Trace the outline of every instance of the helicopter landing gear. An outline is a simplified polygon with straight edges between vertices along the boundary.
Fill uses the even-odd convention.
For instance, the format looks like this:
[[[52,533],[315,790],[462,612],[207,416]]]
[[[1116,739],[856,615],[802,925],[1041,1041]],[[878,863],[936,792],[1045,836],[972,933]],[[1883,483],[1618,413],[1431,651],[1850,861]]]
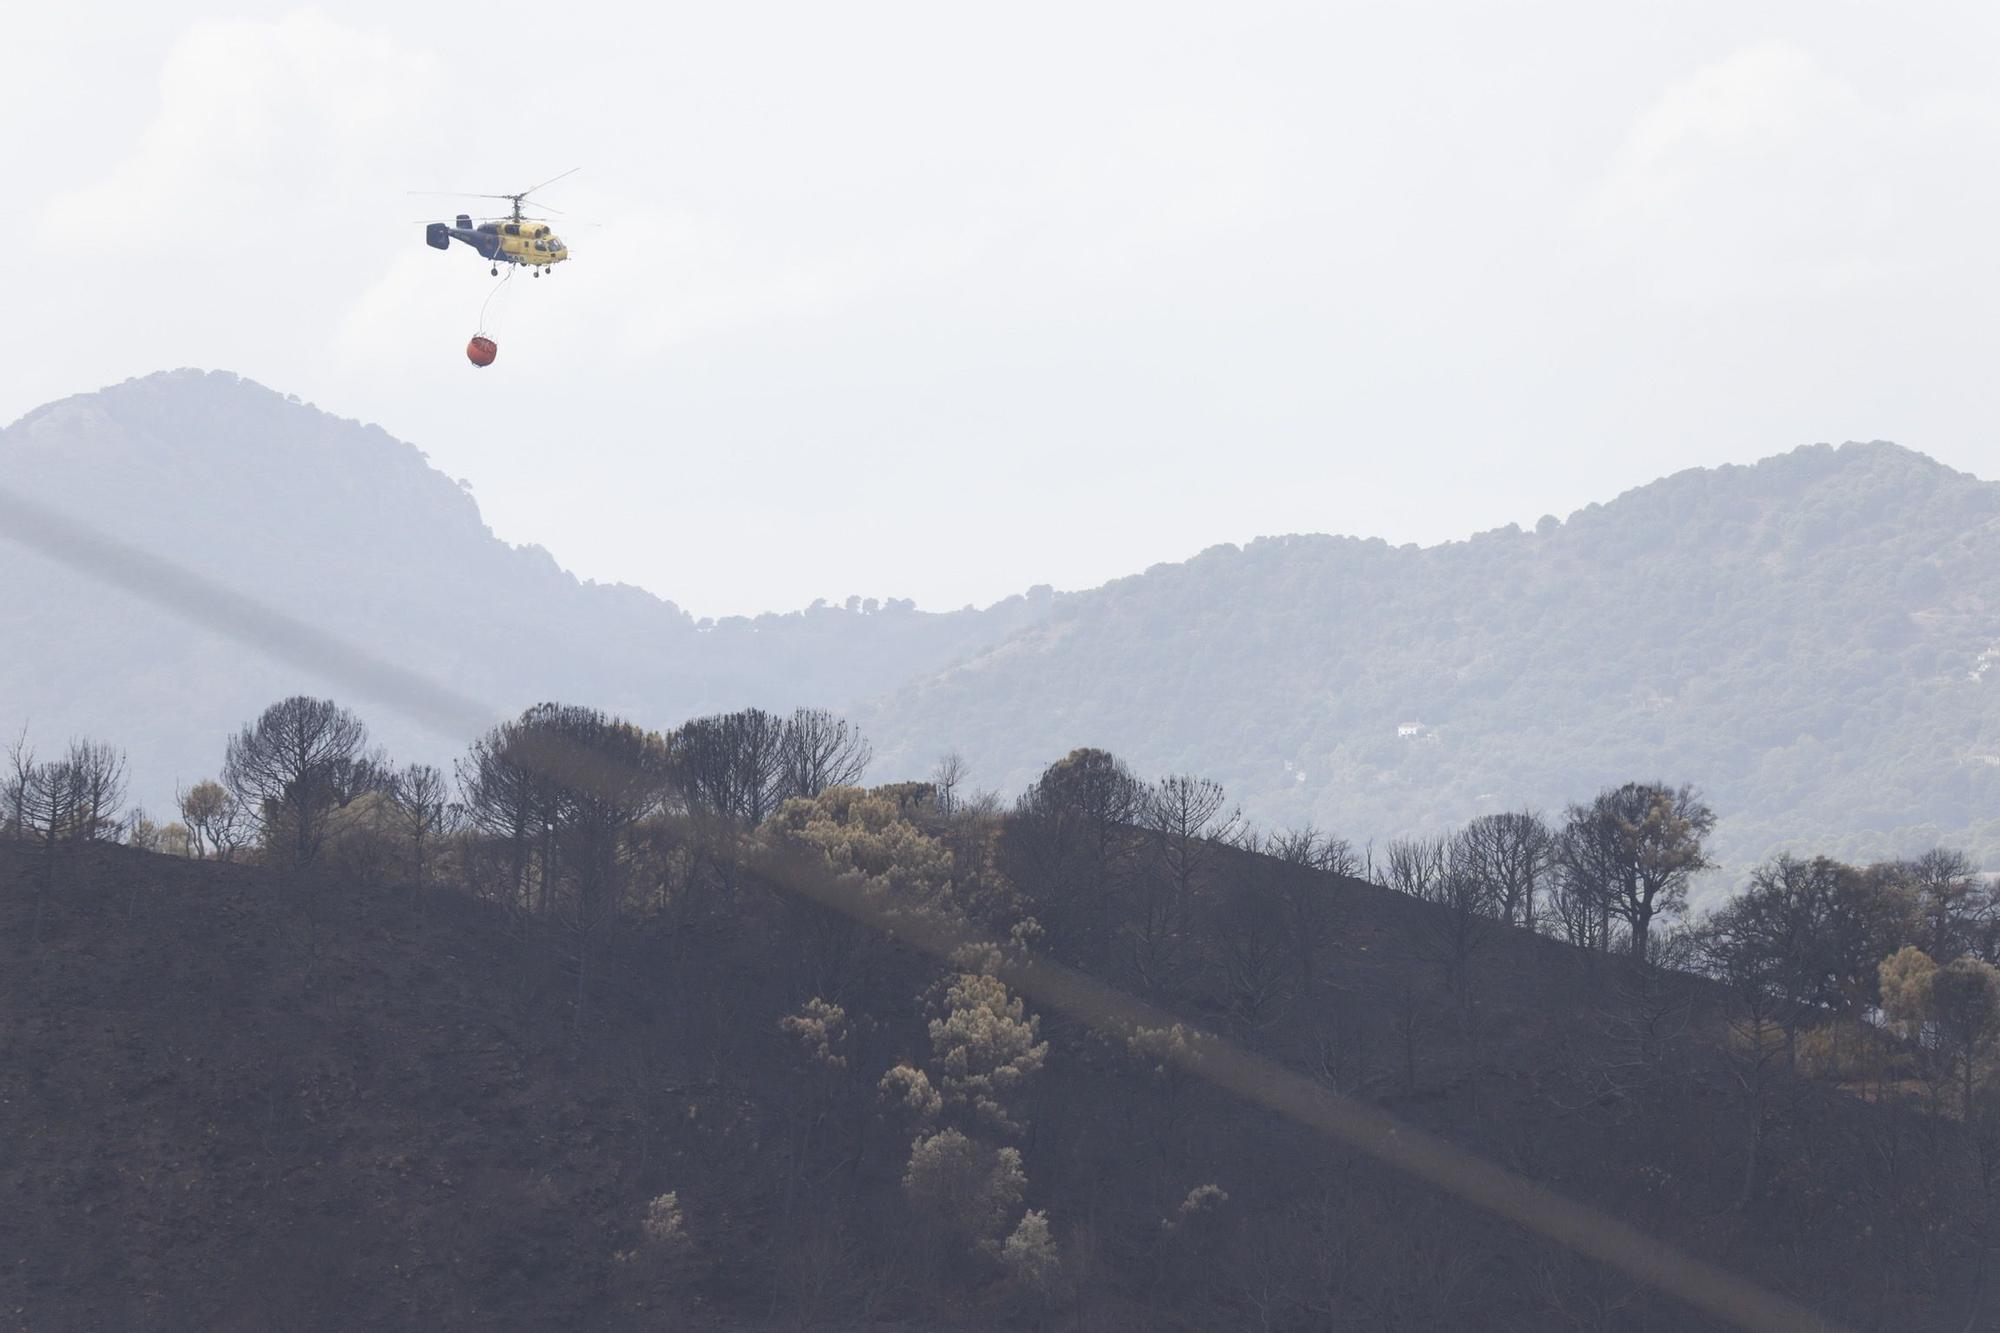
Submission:
[[[489,271],[490,276],[498,277],[498,269],[496,264],[495,266],[491,267]]]
[[[541,271],[538,267],[535,271],[533,276],[538,280],[542,275]]]

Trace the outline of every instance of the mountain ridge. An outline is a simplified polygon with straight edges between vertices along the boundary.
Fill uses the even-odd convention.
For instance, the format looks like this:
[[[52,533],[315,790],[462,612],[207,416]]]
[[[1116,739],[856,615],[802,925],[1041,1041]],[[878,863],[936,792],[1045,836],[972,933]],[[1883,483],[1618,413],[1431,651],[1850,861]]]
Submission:
[[[57,400],[0,429],[0,483],[41,499],[508,710],[554,696],[591,702],[657,727],[725,707],[819,705],[849,712],[877,742],[876,778],[921,776],[948,749],[965,754],[975,783],[1011,795],[1052,758],[1081,743],[1111,747],[1145,773],[1190,770],[1221,780],[1260,820],[1316,823],[1362,841],[1436,829],[1502,805],[1556,806],[1634,775],[1692,781],[1710,790],[1724,816],[1718,843],[1737,864],[1779,848],[1886,856],[1953,839],[2000,866],[2000,604],[2000,487],[1889,442],[1806,445],[1753,463],[1686,469],[1525,529],[1514,523],[1430,546],[1310,532],[1221,544],[1084,591],[1035,590],[974,611],[924,612],[894,599],[873,611],[828,606],[703,622],[646,588],[578,579],[541,546],[506,544],[483,521],[475,498],[409,443],[228,373],[181,370]],[[0,699],[47,744],[80,730],[130,747],[148,799],[215,766],[214,740],[278,694],[339,688],[262,662],[31,557],[0,622],[29,651],[0,673]],[[419,738],[387,716],[377,723],[397,751],[444,761],[465,738]]]
[[[228,372],[165,372],[44,406],[0,431],[0,485],[245,596],[292,613],[509,712],[552,697],[583,698],[663,727],[690,714],[743,706],[845,705],[894,662],[940,665],[1044,612],[1050,597],[1013,597],[977,612],[925,613],[893,600],[876,610],[818,606],[789,614],[705,621],[635,585],[577,579],[540,546],[512,546],[493,534],[468,492],[382,428],[340,418]],[[74,730],[128,745],[150,802],[161,802],[172,778],[191,781],[220,759],[192,760],[273,697],[294,691],[338,692],[338,682],[244,658],[240,649],[120,593],[109,593],[29,552],[1,620],[13,642],[38,645],[0,670],[0,699],[46,743]],[[467,737],[427,738],[405,722],[380,718],[385,741],[416,758],[448,759]],[[185,707],[174,680],[200,690],[199,715],[176,723],[165,716]]]
[[[1639,773],[1716,787],[1732,860],[1836,838],[1853,854],[1893,854],[1933,836],[1968,839],[1990,863],[2000,854],[2000,784],[1981,771],[1949,812],[1865,808],[1859,838],[1820,808],[1795,831],[1763,809],[1743,768],[1781,754],[1788,768],[1843,727],[1827,700],[1778,699],[1795,647],[1823,666],[1847,657],[1845,702],[1864,715],[1900,690],[1903,708],[1922,685],[1972,685],[1982,653],[2000,642],[2000,615],[1989,590],[2000,581],[2000,488],[1894,444],[1805,446],[1750,466],[1687,470],[1526,532],[1512,525],[1430,548],[1357,538],[1291,536],[1221,547],[1075,597],[1005,646],[906,686],[864,716],[891,763],[914,757],[908,737],[952,729],[957,747],[1001,762],[979,775],[1004,787],[1027,781],[1040,757],[1085,738],[1066,721],[1090,717],[1092,737],[1150,773],[1196,765],[1269,818],[1315,822],[1361,837],[1433,831],[1501,804],[1553,806]],[[1544,748],[1579,729],[1592,741],[1557,773],[1512,756],[1485,755],[1462,782],[1425,757],[1488,723],[1511,706],[1513,750]],[[1721,733],[1689,738],[1689,705],[1740,713],[1747,695],[1810,713],[1794,731],[1763,725],[1763,754],[1729,754]],[[1963,763],[1995,769],[2000,729],[1992,690],[1948,701]],[[977,699],[1005,695],[1004,721],[982,727]],[[1204,632],[1191,638],[1158,631],[1200,621]],[[1537,682],[1567,681],[1568,692],[1534,688]],[[1070,686],[1036,690],[1030,676]],[[1729,724],[1758,728],[1754,712]]]

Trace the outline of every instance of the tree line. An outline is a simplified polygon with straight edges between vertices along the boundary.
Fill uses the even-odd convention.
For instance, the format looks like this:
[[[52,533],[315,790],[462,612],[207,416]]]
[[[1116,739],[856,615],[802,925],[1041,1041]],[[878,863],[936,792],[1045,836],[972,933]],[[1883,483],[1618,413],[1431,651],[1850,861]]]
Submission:
[[[967,790],[965,761],[948,754],[924,783],[908,785],[933,817],[998,821],[997,866],[1052,951],[1159,999],[1188,994],[1198,973],[1251,1028],[1312,983],[1315,956],[1333,927],[1339,900],[1322,875],[1368,880],[1430,905],[1421,925],[1446,992],[1468,1002],[1476,958],[1502,928],[1521,927],[1590,951],[1702,971],[1732,984],[1765,986],[1793,1010],[1846,1018],[1883,1017],[1879,964],[1906,946],[1945,969],[1965,958],[1990,966],[2000,959],[2000,913],[1993,890],[1958,851],[1861,868],[1784,856],[1760,868],[1728,904],[1698,921],[1687,920],[1689,884],[1712,864],[1705,847],[1718,816],[1692,786],[1627,781],[1550,818],[1527,810],[1484,815],[1453,832],[1362,847],[1310,827],[1262,832],[1246,821],[1218,783],[1187,774],[1145,782],[1109,752],[1085,747],[1055,762],[1012,803]],[[449,775],[429,764],[392,764],[354,713],[332,701],[299,696],[276,702],[227,741],[219,776],[176,791],[177,819],[160,825],[126,803],[125,757],[112,745],[82,739],[45,761],[20,739],[9,750],[3,797],[8,831],[49,851],[116,839],[185,856],[324,869],[426,889],[444,876],[515,911],[564,927],[582,947],[618,911],[675,898],[684,913],[705,898],[726,898],[739,874],[730,840],[767,823],[785,803],[858,782],[872,758],[867,740],[845,720],[818,708],[781,716],[757,709],[693,719],[662,735],[584,706],[539,704],[476,739]],[[685,863],[671,893],[645,858],[669,841]]]

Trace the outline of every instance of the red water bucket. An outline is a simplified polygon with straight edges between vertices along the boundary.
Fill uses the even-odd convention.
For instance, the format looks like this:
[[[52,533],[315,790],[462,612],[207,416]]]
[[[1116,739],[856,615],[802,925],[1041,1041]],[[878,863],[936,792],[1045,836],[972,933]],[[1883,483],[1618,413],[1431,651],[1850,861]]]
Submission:
[[[476,335],[467,343],[466,353],[469,360],[474,366],[483,368],[492,364],[497,356],[497,346],[495,342],[483,335]]]

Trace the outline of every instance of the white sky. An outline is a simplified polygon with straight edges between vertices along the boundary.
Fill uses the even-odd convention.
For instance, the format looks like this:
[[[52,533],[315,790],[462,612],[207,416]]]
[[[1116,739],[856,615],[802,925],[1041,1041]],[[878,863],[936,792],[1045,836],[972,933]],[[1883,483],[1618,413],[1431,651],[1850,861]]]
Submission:
[[[501,536],[540,543],[582,576],[637,582],[701,614],[753,612],[861,592],[946,608],[1047,582],[1076,588],[1261,533],[1329,530],[1428,542],[1577,507],[1685,466],[1749,460],[1809,441],[1888,437],[1986,477],[1998,476],[2000,8],[1987,4],[1792,3],[944,4],[84,4],[15,6],[0,62],[0,195],[13,245],[0,322],[0,422],[54,397],[182,364],[230,369],[411,439],[474,491]],[[470,251],[425,249],[417,219],[455,209],[405,190],[512,190],[581,164],[547,196],[576,258],[548,281],[514,281],[490,372],[462,360],[491,281]]]

